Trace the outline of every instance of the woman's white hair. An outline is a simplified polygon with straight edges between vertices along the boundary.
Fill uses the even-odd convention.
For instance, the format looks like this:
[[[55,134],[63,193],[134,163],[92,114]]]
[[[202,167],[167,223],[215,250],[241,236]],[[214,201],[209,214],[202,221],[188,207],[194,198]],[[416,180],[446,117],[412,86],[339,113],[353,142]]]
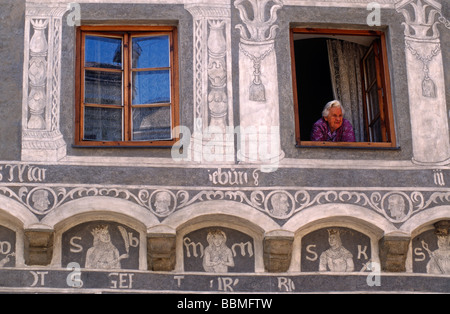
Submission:
[[[346,114],[345,113],[345,111],[340,101],[336,100],[335,100],[328,102],[325,106],[322,112],[322,117],[326,117],[329,115],[330,109],[334,107],[338,107],[341,108],[342,112],[342,115]]]

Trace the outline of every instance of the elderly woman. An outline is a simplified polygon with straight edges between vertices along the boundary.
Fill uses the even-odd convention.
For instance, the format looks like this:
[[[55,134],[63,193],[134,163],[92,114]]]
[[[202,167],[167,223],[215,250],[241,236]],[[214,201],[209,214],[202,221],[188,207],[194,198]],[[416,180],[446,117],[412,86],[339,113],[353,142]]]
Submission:
[[[344,142],[355,142],[355,136],[353,128],[350,122],[343,117],[344,113],[344,109],[339,101],[335,100],[334,101],[328,102],[324,108],[322,114],[322,118],[317,121],[313,126],[311,134],[311,141],[321,141]]]

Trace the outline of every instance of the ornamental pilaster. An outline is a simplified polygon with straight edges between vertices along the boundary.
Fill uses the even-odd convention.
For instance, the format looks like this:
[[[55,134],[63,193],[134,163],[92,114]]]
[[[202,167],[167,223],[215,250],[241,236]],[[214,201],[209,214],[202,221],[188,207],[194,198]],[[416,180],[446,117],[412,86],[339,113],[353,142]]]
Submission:
[[[198,162],[219,163],[234,163],[233,111],[231,73],[231,17],[230,4],[217,4],[206,1],[203,3],[199,3],[186,5],[186,9],[193,15],[193,35],[194,39],[193,54],[194,84],[194,131],[191,141],[191,159]]]
[[[66,144],[60,131],[60,98],[61,76],[61,52],[62,18],[67,9],[67,4],[43,4],[27,3],[25,19],[23,91],[22,116],[22,154],[21,159],[25,161],[56,161],[66,156]]]
[[[240,31],[239,54],[239,102],[240,122],[238,136],[238,150],[237,155],[240,162],[260,165],[262,171],[269,172],[277,169],[280,160],[284,158],[284,153],[281,149],[280,142],[279,89],[278,89],[277,56],[275,49],[275,42],[277,35],[277,12],[284,6],[280,0],[271,1],[265,0],[258,1],[254,0],[236,0],[233,5],[239,12],[242,23],[235,26]]]
[[[440,3],[435,0],[403,0],[396,3],[396,10],[403,15],[405,20],[402,24],[404,26],[406,62],[413,143],[413,161],[419,164],[447,164],[450,160],[449,127],[447,116],[444,71],[440,35],[437,26],[439,22],[438,15],[442,16]]]

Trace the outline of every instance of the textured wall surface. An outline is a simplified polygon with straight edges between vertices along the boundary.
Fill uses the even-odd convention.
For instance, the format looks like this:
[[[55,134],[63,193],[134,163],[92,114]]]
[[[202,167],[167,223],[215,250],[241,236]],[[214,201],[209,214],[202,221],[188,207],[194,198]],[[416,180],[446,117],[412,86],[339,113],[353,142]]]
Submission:
[[[67,21],[72,13],[68,1],[31,1],[3,0],[0,5],[0,113],[3,118],[0,131],[0,291],[73,292],[80,288],[90,292],[153,292],[157,291],[234,292],[310,292],[347,291],[450,292],[449,222],[450,218],[450,166],[448,126],[449,94],[450,29],[438,17],[450,18],[448,2],[421,12],[437,24],[406,18],[421,1],[381,1],[381,26],[367,26],[367,1],[326,1],[313,4],[307,1],[156,1],[136,1],[129,3],[84,0],[79,4],[81,25],[174,25],[178,30],[180,121],[191,132],[182,140],[183,154],[170,148],[108,148],[75,146],[75,83],[76,28]],[[336,28],[385,31],[392,93],[393,114],[398,147],[388,149],[296,147],[290,40],[291,27]],[[261,137],[250,139],[234,134],[243,126],[275,127],[271,154],[240,160],[242,146],[252,144],[263,148],[267,141]],[[207,160],[201,153],[211,148],[203,132],[211,125],[219,125],[232,131],[227,143],[217,143],[217,149],[227,149],[226,160]],[[441,50],[429,65],[438,93],[433,97],[423,96],[421,85],[424,75],[423,65],[411,51],[431,51],[438,43]],[[438,127],[428,125],[425,111],[436,115]],[[31,94],[36,96],[42,108],[34,111]],[[35,93],[41,80],[46,88],[44,93]],[[258,85],[258,77],[263,81],[265,94]],[[42,122],[42,128],[34,129],[35,121]],[[219,63],[222,67],[220,73],[212,71]],[[424,132],[430,132],[430,143],[423,136]],[[409,28],[427,32],[408,33]],[[220,92],[221,104],[214,96]]]

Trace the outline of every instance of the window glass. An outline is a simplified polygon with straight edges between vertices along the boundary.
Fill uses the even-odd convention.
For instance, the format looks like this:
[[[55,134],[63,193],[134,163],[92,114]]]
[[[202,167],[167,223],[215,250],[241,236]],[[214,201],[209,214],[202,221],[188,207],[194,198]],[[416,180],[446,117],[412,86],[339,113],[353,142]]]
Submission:
[[[162,70],[160,71],[152,71],[134,72],[132,82],[133,80],[133,105],[155,104],[158,103],[170,103],[171,99],[170,94],[171,87],[170,76],[170,70]]]
[[[161,68],[170,66],[170,53],[169,36],[154,36],[150,37],[136,37],[132,39],[132,45],[133,49],[132,56],[132,62],[133,68],[137,69],[150,68]]]
[[[167,107],[159,107],[137,108],[133,108],[133,140],[139,141],[148,140],[152,141],[157,140],[166,140],[171,139],[171,109],[168,105]]]
[[[357,147],[377,147],[384,148],[396,146],[390,90],[389,70],[387,66],[387,56],[384,32],[379,31],[318,29],[312,28],[293,28],[291,36],[292,66],[296,122],[296,141],[299,146],[320,147],[328,146]],[[323,110],[327,104],[336,104],[336,100],[342,105],[343,119],[332,119],[332,116],[322,117]],[[336,137],[324,137],[329,134],[336,134]],[[354,133],[353,137],[344,135]]]
[[[122,105],[122,72],[113,72],[95,71],[85,70],[85,103],[88,104],[115,105]]]
[[[101,108],[93,107],[85,107],[84,126],[85,126],[84,133],[84,140],[105,141],[122,141],[122,109]]]
[[[135,26],[131,27],[113,26],[109,27],[82,26],[76,30],[81,47],[77,51],[77,59],[80,71],[79,76],[81,81],[76,86],[78,99],[76,116],[77,126],[76,143],[82,145],[105,145],[138,146],[142,145],[169,146],[176,142],[176,135],[172,134],[173,128],[178,125],[177,82],[173,81],[177,76],[175,42],[177,29],[170,27],[147,27]]]
[[[103,68],[122,69],[122,39],[114,38],[103,37],[88,35],[85,39],[85,66],[88,67]]]

